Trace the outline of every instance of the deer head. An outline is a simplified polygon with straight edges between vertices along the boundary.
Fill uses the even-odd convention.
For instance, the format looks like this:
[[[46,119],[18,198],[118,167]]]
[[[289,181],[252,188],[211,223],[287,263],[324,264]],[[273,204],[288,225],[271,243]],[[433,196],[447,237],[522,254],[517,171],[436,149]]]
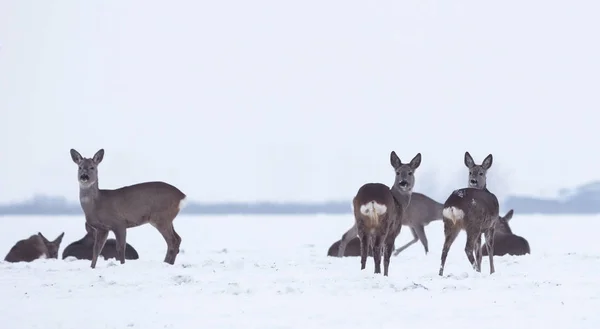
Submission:
[[[469,152],[465,152],[464,162],[469,171],[468,187],[481,189],[486,187],[487,181],[487,172],[492,165],[493,159],[492,154],[489,154],[484,160],[481,165],[477,165],[474,161]]]

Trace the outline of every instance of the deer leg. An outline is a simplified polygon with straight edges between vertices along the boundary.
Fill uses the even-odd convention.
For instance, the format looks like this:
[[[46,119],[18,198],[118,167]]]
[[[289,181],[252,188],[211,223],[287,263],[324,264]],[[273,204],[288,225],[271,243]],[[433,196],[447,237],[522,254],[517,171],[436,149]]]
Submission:
[[[178,254],[180,250],[181,241],[182,241],[181,237],[179,236],[175,230],[173,224],[172,226],[171,225],[172,229],[174,235],[176,239],[175,248],[176,254]]]
[[[108,230],[96,228],[94,228],[94,242],[92,260],[91,264],[91,268],[95,268],[97,261],[99,255],[103,248],[108,236]]]
[[[173,265],[175,261],[176,257],[179,252],[179,245],[180,239],[173,229],[172,223],[162,224],[150,223],[160,232],[164,239],[167,244],[167,250],[164,262],[169,263],[167,264]]]
[[[477,235],[476,233],[467,231],[467,238],[465,248],[465,252],[469,261],[472,266],[476,271],[480,272],[480,270],[477,265],[474,256],[474,250],[475,240],[477,239]]]
[[[495,232],[494,228],[489,228],[485,233],[486,246],[488,250],[488,254],[490,266],[490,274],[493,274],[495,271],[493,260],[494,250],[494,238]]]
[[[362,233],[360,237],[361,257],[361,270],[364,270],[366,267],[366,262],[368,254],[369,242],[369,235],[365,233]]]
[[[338,257],[343,257],[346,247],[350,240],[358,235],[358,229],[356,224],[355,224],[345,233],[344,233],[340,241],[340,243],[338,249]]]
[[[418,241],[419,239],[415,230],[413,227],[410,227],[411,232],[413,236],[413,240],[407,243],[401,247],[394,251],[394,256],[396,256],[401,252],[408,248],[410,246]]]
[[[391,256],[395,246],[394,245],[395,239],[387,239],[386,243],[384,245],[384,276],[388,276],[388,273],[390,261]]]
[[[476,261],[478,265],[478,272],[481,272],[482,257],[481,238],[482,234],[480,233],[475,241],[474,251],[475,253]]]
[[[420,225],[414,227],[414,230],[416,234],[421,242],[425,250],[426,255],[428,252],[428,241],[424,230],[424,226]]]
[[[115,236],[116,241],[116,245],[117,259],[121,262],[119,263],[123,264],[125,263],[125,259],[126,237],[126,228],[124,227],[119,227],[121,228],[114,229],[113,232]]]
[[[439,276],[443,276],[443,272],[445,265],[446,259],[450,248],[453,243],[460,232],[460,228],[453,226],[450,222],[445,220],[444,223],[444,227],[445,239],[442,251],[441,259],[441,263],[439,272]]]
[[[381,263],[382,243],[382,237],[378,235],[376,235],[374,240],[373,249],[373,257],[374,261],[375,269],[374,273],[377,274],[381,273]]]

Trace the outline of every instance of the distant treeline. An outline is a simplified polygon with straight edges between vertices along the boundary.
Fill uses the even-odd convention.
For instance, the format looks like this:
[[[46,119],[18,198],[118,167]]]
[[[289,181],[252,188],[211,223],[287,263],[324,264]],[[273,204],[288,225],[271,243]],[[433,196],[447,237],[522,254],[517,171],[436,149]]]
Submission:
[[[207,203],[189,202],[181,212],[182,214],[199,215],[261,215],[278,214],[282,215],[339,214],[351,214],[351,200],[316,203],[288,202],[270,202],[248,203],[233,202],[221,203]],[[522,196],[508,196],[502,203],[502,209],[513,209],[520,214],[600,214],[600,182],[594,182],[577,188],[573,190],[562,190],[560,198],[553,199]],[[83,213],[79,204],[67,202],[64,198],[38,195],[25,202],[5,205],[0,205],[0,215],[82,215]]]
[[[344,201],[334,201],[319,203],[285,202],[270,202],[248,203],[233,202],[223,203],[209,203],[189,202],[181,212],[183,214],[210,215],[241,215],[280,214],[285,215],[295,214],[299,215],[320,214],[351,214],[351,200]],[[560,197],[554,199],[523,196],[509,196],[504,199],[501,208],[506,210],[513,209],[520,214],[600,214],[600,182],[593,182],[571,190],[561,190]],[[69,203],[64,198],[38,195],[25,202],[5,205],[0,205],[0,215],[82,215],[83,213],[79,204]],[[437,200],[441,203],[445,200]]]
[[[182,209],[181,214],[214,215],[240,214],[238,215],[254,214],[342,214],[351,212],[350,203],[346,202],[329,202],[320,204],[300,203],[252,203],[254,204],[242,203],[202,204],[189,202],[184,209]],[[50,206],[48,205],[23,204],[10,205],[0,206],[0,215],[82,215],[83,211],[79,205]]]

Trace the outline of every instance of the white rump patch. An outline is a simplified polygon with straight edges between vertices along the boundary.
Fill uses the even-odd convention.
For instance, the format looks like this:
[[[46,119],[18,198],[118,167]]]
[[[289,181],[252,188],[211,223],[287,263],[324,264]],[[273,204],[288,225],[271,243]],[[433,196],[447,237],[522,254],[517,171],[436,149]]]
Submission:
[[[48,257],[46,253],[45,252],[41,254],[38,258],[39,259],[48,259]]]
[[[185,197],[181,200],[180,201],[179,206],[179,210],[183,209],[185,206],[187,202],[187,196]]]
[[[455,225],[457,221],[462,221],[464,217],[465,214],[463,210],[453,206],[448,207],[444,208],[442,213],[444,218],[450,219]]]
[[[379,226],[379,217],[384,214],[385,214],[387,210],[387,206],[383,204],[378,203],[374,201],[371,201],[367,203],[360,206],[360,210],[361,214],[368,217],[370,219],[370,223],[366,224],[372,228]]]
[[[361,204],[360,211],[361,213],[366,216],[372,217],[376,215],[378,216],[381,215],[385,214],[387,210],[387,206],[382,204],[380,204],[374,201],[371,201],[366,204],[362,205]]]

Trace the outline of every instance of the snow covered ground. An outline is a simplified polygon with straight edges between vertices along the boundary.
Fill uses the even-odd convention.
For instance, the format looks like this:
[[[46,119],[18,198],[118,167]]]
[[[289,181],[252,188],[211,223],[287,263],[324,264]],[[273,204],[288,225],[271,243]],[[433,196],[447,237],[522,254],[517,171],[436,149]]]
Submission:
[[[371,257],[365,271],[360,271],[359,258],[332,258],[326,256],[327,250],[353,222],[351,216],[220,216],[206,217],[180,216],[175,221],[176,228],[183,239],[181,250],[174,267],[163,263],[166,245],[159,233],[149,225],[128,230],[128,242],[136,248],[141,258],[121,265],[114,261],[99,260],[98,268],[92,270],[88,261],[39,260],[32,263],[0,263],[0,316],[3,328],[12,329],[34,328],[141,328],[145,329],[164,328],[304,328],[414,328],[512,328],[600,328],[600,243],[597,232],[600,227],[600,216],[573,216],[551,217],[518,215],[518,209],[511,223],[514,231],[528,239],[533,255],[496,257],[496,273],[489,276],[489,264],[485,256],[481,275],[472,270],[464,253],[465,234],[461,233],[450,252],[444,278],[437,275],[443,238],[442,223],[438,221],[426,226],[431,252],[426,256],[419,242],[392,259],[389,278],[374,274]],[[3,257],[16,241],[40,231],[50,240],[65,231],[60,253],[70,243],[84,235],[83,217],[0,217],[6,225],[0,232],[0,251]],[[396,244],[410,240],[409,229],[404,229]]]

